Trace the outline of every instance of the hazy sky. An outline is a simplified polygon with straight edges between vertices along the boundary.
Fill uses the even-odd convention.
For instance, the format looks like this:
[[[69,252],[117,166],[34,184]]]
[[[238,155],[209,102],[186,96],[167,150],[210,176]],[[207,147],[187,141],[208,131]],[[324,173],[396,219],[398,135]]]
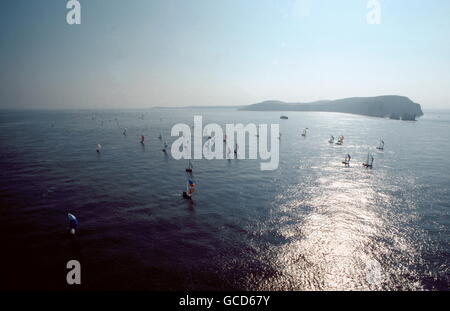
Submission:
[[[425,108],[450,108],[450,0],[381,0],[381,25],[369,25],[366,20],[368,0],[300,0],[97,0],[81,0],[81,25],[67,25],[66,20],[66,0],[2,0],[0,6],[0,108],[103,108],[199,105],[244,105],[268,99],[296,101],[396,94],[407,96]]]

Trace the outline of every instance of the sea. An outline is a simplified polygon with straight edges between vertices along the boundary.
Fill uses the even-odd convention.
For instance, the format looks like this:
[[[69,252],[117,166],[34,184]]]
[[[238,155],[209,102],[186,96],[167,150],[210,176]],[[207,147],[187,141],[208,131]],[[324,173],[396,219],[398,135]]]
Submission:
[[[280,120],[281,112],[254,112],[223,108],[211,109],[173,109],[156,108],[137,110],[1,110],[0,118],[0,289],[75,290],[253,290],[257,291],[416,290],[450,290],[450,111],[428,111],[416,122],[394,120],[347,114],[316,112],[284,112],[290,119]],[[171,137],[171,128],[178,123],[193,125],[194,116],[203,116],[203,124],[278,124],[282,135],[279,141],[279,165],[276,170],[261,171],[261,159],[192,160],[196,190],[191,201],[184,199],[181,193],[186,190],[186,160],[175,160],[169,148],[178,137]],[[69,260],[78,260],[81,268],[81,285],[67,284]],[[79,225],[75,236],[68,234],[68,212],[77,216]],[[331,136],[346,136],[341,146],[327,142]],[[374,156],[373,169],[362,167],[369,152]],[[341,163],[348,153],[353,157],[348,168]],[[376,150],[381,138],[385,143],[384,151]],[[170,145],[167,153],[162,152],[164,141]],[[304,128],[309,128],[306,137],[301,136]],[[96,152],[97,143],[102,145],[101,153]],[[145,138],[144,144],[139,143],[142,134]]]

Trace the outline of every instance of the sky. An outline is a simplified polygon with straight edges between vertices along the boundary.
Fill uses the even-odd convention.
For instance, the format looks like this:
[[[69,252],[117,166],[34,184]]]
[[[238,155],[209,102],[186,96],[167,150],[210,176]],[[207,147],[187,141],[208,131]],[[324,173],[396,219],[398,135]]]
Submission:
[[[403,95],[422,105],[422,109],[450,109],[450,0],[378,0],[381,7],[381,24],[367,23],[368,0],[134,0],[81,0],[81,25],[70,25],[66,23],[67,0],[2,0],[0,12],[0,108],[34,109],[71,108],[144,108],[158,106],[225,105],[245,105],[271,99],[298,102],[359,96]]]

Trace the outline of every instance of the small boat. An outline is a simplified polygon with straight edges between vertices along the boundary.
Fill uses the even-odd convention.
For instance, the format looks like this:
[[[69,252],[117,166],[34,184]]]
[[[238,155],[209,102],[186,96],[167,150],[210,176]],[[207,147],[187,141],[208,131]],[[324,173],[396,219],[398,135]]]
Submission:
[[[160,133],[158,137],[158,139],[162,140],[162,134]]]
[[[349,165],[351,160],[351,158],[350,153],[349,155],[348,153],[347,155],[343,162],[341,163],[343,164],[347,167],[351,166]]]
[[[187,169],[186,167],[186,172],[188,173],[192,173],[193,171],[193,166],[191,162],[191,160],[189,160],[188,165]]]
[[[374,157],[369,153],[368,153],[366,162],[364,163],[363,164],[364,167],[372,169],[373,167]]]
[[[283,115],[279,117],[281,118],[280,119],[286,120],[289,118],[287,116]]]
[[[306,127],[303,131],[302,136],[305,137],[307,136],[308,127],[307,129]]]
[[[196,184],[195,183],[191,178],[188,178],[187,183],[187,188],[185,192],[183,192],[183,198],[184,198],[188,200],[192,200],[192,196],[195,191]]]
[[[123,135],[126,136],[127,134],[127,129],[125,128],[123,132]]]
[[[340,137],[339,135],[338,142],[337,140],[336,145],[343,145],[344,140],[344,136],[342,134]]]
[[[167,151],[168,146],[167,142],[164,142],[164,146],[162,150],[165,154]]]
[[[384,143],[385,145],[384,140],[380,139],[380,143],[378,147],[377,148],[378,150],[383,151],[384,149]]]

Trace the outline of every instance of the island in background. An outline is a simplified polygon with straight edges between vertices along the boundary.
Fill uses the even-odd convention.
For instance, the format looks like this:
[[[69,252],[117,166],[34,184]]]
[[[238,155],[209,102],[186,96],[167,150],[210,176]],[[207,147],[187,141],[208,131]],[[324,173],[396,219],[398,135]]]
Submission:
[[[290,103],[274,100],[267,101],[242,107],[238,110],[249,111],[312,111],[333,112],[348,113],[383,118],[388,117],[392,119],[413,120],[423,115],[420,104],[415,103],[407,97],[392,95],[369,97],[357,97],[334,100],[324,100],[307,103]]]

